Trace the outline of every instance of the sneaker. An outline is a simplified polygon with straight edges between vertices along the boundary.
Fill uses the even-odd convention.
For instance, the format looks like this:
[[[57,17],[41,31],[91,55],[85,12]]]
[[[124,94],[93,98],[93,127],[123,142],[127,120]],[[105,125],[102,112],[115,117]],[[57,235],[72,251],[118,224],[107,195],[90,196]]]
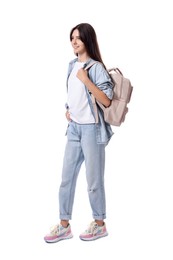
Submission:
[[[72,238],[73,236],[71,232],[71,229],[70,224],[65,228],[60,224],[57,225],[52,227],[49,234],[47,234],[44,238],[45,242],[52,243],[57,242],[61,240]]]
[[[95,240],[99,238],[107,236],[108,234],[107,232],[105,222],[103,226],[98,226],[98,225],[94,220],[90,225],[86,231],[79,236],[81,240],[88,241]]]

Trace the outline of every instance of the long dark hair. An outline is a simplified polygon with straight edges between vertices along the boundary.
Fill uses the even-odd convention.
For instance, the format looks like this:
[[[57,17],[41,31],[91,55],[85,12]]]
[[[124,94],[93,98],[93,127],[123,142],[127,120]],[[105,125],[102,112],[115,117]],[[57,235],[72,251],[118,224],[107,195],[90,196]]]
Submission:
[[[91,58],[102,63],[104,66],[105,68],[105,66],[102,59],[98,43],[96,33],[94,29],[90,24],[86,23],[80,23],[71,29],[70,34],[70,41],[72,41],[72,37],[73,31],[77,29],[79,32],[80,38],[81,40],[84,44],[87,52],[90,57]]]

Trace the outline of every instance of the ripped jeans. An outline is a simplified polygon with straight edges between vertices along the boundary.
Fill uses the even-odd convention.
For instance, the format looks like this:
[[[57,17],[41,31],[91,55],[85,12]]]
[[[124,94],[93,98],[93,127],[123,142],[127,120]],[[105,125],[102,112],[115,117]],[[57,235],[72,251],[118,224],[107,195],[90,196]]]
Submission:
[[[83,161],[85,161],[86,172],[86,176],[88,189],[88,194],[92,212],[93,219],[102,220],[106,218],[105,192],[104,183],[105,156],[105,144],[97,144],[96,139],[96,133],[95,124],[86,124],[82,125],[71,121],[69,124],[67,131],[67,142],[64,156],[62,174],[62,179],[61,184],[59,190],[59,203],[60,219],[66,220],[70,220],[72,217],[72,213],[75,191],[77,178]]]

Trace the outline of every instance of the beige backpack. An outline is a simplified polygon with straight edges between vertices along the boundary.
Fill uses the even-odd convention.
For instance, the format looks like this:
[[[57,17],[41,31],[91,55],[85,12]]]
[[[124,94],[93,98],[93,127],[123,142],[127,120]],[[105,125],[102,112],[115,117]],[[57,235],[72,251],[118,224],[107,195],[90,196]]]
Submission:
[[[113,98],[109,107],[106,107],[96,100],[94,96],[92,94],[92,99],[96,120],[96,124],[98,121],[98,115],[97,104],[99,105],[103,112],[104,116],[104,120],[111,125],[115,126],[119,126],[124,122],[128,109],[127,105],[130,101],[133,88],[129,79],[125,78],[122,73],[118,68],[112,68],[108,70],[108,72],[114,84],[113,93]],[[96,62],[92,62],[94,63],[88,65],[86,69],[88,69]]]

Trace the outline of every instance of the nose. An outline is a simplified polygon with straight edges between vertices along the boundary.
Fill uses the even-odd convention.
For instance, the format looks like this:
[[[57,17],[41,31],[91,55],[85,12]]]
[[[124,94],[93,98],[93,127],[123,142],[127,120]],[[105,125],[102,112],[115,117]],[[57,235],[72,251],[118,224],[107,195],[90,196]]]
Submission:
[[[74,44],[76,44],[76,39],[74,37],[72,40],[72,44],[76,45]]]

